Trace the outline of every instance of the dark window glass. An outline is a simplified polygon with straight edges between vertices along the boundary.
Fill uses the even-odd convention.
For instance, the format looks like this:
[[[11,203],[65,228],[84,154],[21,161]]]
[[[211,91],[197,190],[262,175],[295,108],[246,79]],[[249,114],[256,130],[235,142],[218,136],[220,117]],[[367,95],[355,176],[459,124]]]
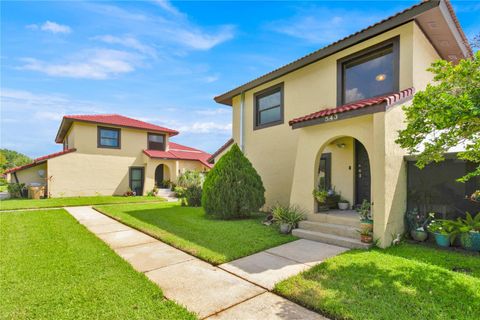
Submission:
[[[131,168],[130,171],[130,189],[136,193],[136,195],[142,195],[143,191],[144,169],[142,168]]]
[[[343,103],[348,103],[359,100],[387,94],[395,91],[394,66],[394,62],[393,45],[351,60],[342,64],[343,80]]]
[[[150,134],[149,132],[148,137],[148,149],[153,150],[165,150],[165,137],[164,135],[156,134]]]
[[[281,88],[277,88],[272,91],[264,94],[258,95],[256,98],[256,125],[259,126],[282,121],[282,95]]]
[[[119,148],[120,146],[119,138],[120,136],[120,130],[118,129],[106,128],[99,128],[99,147],[115,148]]]
[[[331,155],[330,153],[326,153],[322,155],[320,160],[317,181],[317,186],[319,190],[327,190],[331,189]]]

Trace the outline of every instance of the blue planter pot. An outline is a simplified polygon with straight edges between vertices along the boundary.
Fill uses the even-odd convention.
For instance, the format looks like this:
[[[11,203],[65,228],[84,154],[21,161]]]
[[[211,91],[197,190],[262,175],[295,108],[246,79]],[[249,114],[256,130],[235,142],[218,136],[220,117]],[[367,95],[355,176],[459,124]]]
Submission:
[[[450,240],[448,235],[439,234],[435,233],[434,235],[437,245],[441,247],[449,247],[450,245]]]
[[[472,232],[467,232],[469,233],[462,234],[461,237],[461,242],[463,247],[468,250],[475,251],[480,251],[480,233]]]

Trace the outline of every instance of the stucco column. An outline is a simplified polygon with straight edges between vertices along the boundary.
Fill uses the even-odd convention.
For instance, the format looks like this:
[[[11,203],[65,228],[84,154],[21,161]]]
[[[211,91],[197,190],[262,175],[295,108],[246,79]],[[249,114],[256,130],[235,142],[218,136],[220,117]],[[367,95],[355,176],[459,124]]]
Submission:
[[[385,190],[385,115],[382,111],[373,115],[373,151],[371,155],[371,189],[372,213],[374,221],[374,239],[380,239],[380,245],[385,247],[385,231],[386,227],[385,212],[385,196],[384,198]]]

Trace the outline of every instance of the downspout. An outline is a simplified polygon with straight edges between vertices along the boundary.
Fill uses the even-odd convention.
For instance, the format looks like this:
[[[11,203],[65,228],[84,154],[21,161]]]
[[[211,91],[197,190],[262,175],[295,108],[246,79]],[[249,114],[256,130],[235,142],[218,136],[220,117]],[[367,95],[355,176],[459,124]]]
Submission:
[[[241,151],[244,152],[244,124],[243,126],[244,118],[244,106],[245,96],[243,91],[242,90],[240,97],[241,101],[240,102],[240,124],[239,143]]]

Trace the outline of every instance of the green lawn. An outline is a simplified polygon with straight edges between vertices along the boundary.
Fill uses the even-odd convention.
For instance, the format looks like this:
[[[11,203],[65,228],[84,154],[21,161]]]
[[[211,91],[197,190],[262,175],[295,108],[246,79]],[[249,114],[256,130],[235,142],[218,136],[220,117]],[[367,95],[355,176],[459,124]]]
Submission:
[[[63,209],[0,213],[0,242],[1,246],[0,263],[0,318],[5,319],[195,319],[194,315],[174,303],[163,298],[161,290],[142,274],[134,271],[132,267],[118,256],[101,241],[79,224]]]
[[[343,319],[480,319],[480,256],[440,250],[409,244],[402,245],[384,250],[378,249],[367,251],[353,250],[327,260],[307,271],[277,284],[275,291],[281,295],[332,318]]]
[[[218,220],[206,217],[202,208],[182,207],[177,203],[162,203],[158,204],[136,204],[117,206],[109,206],[95,207],[100,211],[121,221],[126,224],[143,231],[171,245],[189,253],[213,264],[219,264],[252,254],[262,250],[282,244],[297,239],[290,235],[281,235],[276,228],[264,226],[261,222],[263,215],[250,219],[228,221]]]
[[[9,199],[0,201],[0,210],[30,209],[33,208],[47,208],[69,206],[96,205],[105,204],[127,203],[144,202],[158,202],[163,200],[157,197],[140,196],[136,197],[110,196],[91,196],[89,197],[72,197],[60,198],[38,199],[39,200],[31,199]]]

